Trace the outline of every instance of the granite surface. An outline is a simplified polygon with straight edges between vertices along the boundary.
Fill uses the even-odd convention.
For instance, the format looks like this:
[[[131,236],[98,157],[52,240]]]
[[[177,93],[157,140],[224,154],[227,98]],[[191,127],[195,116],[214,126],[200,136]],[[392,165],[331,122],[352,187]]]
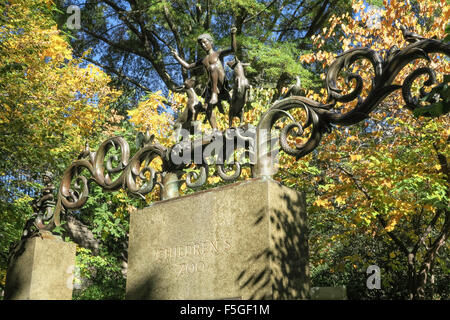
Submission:
[[[76,244],[64,242],[59,239],[51,237],[34,237],[26,241],[23,253],[11,262],[10,266],[8,267],[5,292],[5,300],[72,300],[72,288],[73,272],[75,264]]]
[[[307,299],[309,291],[308,249],[306,221],[305,196],[272,180],[253,179],[173,199],[158,202],[149,207],[131,214],[127,282],[127,299]]]

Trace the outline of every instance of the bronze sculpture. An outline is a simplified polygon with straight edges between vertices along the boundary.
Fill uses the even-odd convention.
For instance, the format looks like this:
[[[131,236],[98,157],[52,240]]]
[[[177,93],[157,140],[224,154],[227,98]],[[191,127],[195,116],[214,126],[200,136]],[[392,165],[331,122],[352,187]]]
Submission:
[[[384,59],[381,54],[369,48],[354,48],[338,56],[330,66],[326,78],[326,83],[328,94],[328,103],[323,104],[302,96],[294,95],[275,102],[262,116],[256,129],[249,126],[242,126],[203,137],[199,140],[179,142],[168,148],[161,145],[148,138],[134,156],[130,158],[130,150],[127,142],[122,137],[114,137],[104,141],[95,153],[89,152],[83,157],[73,162],[64,172],[58,195],[56,206],[49,221],[51,201],[38,201],[35,207],[46,212],[43,216],[39,213],[34,225],[47,231],[60,224],[60,214],[63,210],[80,208],[85,204],[89,194],[88,179],[81,175],[81,169],[86,169],[92,175],[89,179],[107,190],[127,189],[131,194],[143,197],[159,185],[162,193],[167,194],[169,198],[177,196],[177,188],[183,183],[192,188],[205,184],[210,171],[204,152],[213,146],[217,154],[228,142],[245,141],[244,150],[249,152],[247,144],[256,146],[256,158],[254,162],[235,162],[231,164],[235,173],[230,175],[225,158],[235,150],[226,150],[223,163],[216,163],[218,176],[227,181],[236,180],[240,175],[243,164],[251,165],[254,177],[271,176],[273,161],[270,154],[270,147],[273,143],[271,133],[277,120],[285,118],[293,121],[280,130],[279,142],[281,150],[298,159],[312,152],[319,144],[323,135],[332,130],[332,126],[337,124],[345,126],[355,124],[369,117],[370,112],[392,92],[400,89],[407,108],[411,110],[421,107],[420,101],[412,96],[411,87],[415,80],[424,75],[429,78],[424,84],[428,86],[435,84],[438,80],[432,67],[422,67],[415,70],[400,84],[393,84],[394,79],[407,64],[418,59],[430,60],[428,55],[432,53],[441,53],[450,58],[450,44],[434,39],[423,39],[406,33],[405,37],[411,37],[411,43],[402,49],[394,48]],[[183,67],[190,68],[202,64],[208,69],[210,77],[209,89],[211,94],[206,101],[210,114],[213,108],[223,97],[225,80],[222,76],[223,67],[219,58],[221,54],[234,51],[235,45],[234,32],[232,28],[232,50],[217,52],[212,51],[212,42],[207,39],[202,41],[202,46],[208,53],[207,57],[190,65],[178,58]],[[338,77],[341,71],[349,69],[353,63],[361,59],[365,59],[371,62],[375,73],[372,86],[367,96],[361,97],[364,83],[361,76],[350,72],[346,80],[356,80],[356,86],[346,95],[338,86]],[[119,164],[113,168],[111,160],[104,164],[108,152],[111,148],[120,149],[121,153]],[[305,134],[306,128],[310,129],[305,143],[292,145],[288,141],[288,136],[300,136]],[[306,121],[298,123],[289,112],[295,109],[303,109],[306,115]],[[338,102],[346,103],[356,101],[356,106],[346,112],[333,109]],[[200,168],[199,172],[189,171],[182,180],[180,172],[192,165]],[[156,170],[149,165],[156,157],[162,161],[162,169]],[[174,156],[179,154],[187,155],[190,161],[181,163],[174,161]],[[194,118],[198,111],[192,110],[192,104],[186,109]],[[193,160],[191,156],[197,153],[201,155],[200,161]],[[48,220],[49,224],[39,224],[39,219]],[[421,90],[421,96],[426,91]],[[144,182],[138,184],[138,179]],[[48,191],[51,186],[48,181]]]
[[[208,74],[209,79],[206,89],[203,94],[207,106],[206,110],[207,116],[212,128],[217,128],[215,117],[213,110],[216,105],[218,106],[220,112],[223,113],[222,101],[230,102],[230,97],[227,78],[226,80],[224,67],[222,64],[223,57],[235,52],[236,50],[236,40],[235,36],[236,32],[236,27],[233,26],[230,30],[231,36],[231,48],[223,50],[214,51],[213,44],[214,46],[213,38],[208,34],[203,34],[197,37],[198,43],[207,54],[204,58],[200,59],[193,63],[188,63],[180,57],[175,50],[171,50],[171,51],[175,58],[185,69],[189,70],[197,67],[203,65]]]
[[[192,126],[192,122],[197,120],[199,113],[204,112],[206,113],[206,109],[203,104],[199,101],[198,97],[194,89],[195,83],[195,77],[187,79],[184,83],[184,85],[176,90],[178,92],[185,92],[188,97],[187,105],[181,114],[175,122],[174,127],[175,133],[181,129],[189,130]],[[178,134],[175,135],[178,136]]]
[[[46,228],[46,223],[50,221],[53,216],[53,211],[56,204],[54,200],[54,194],[55,187],[53,183],[53,175],[50,171],[46,171],[42,178],[44,185],[42,192],[41,197],[32,201],[31,206],[33,210],[33,216],[26,223],[24,230],[23,236],[28,237],[37,232]]]
[[[289,88],[284,95],[281,96],[281,99],[288,98],[286,97],[293,96],[300,96],[302,91],[301,84],[301,80],[299,76],[296,76],[296,83]]]
[[[229,116],[229,127],[232,127],[233,117],[239,117],[241,126],[244,121],[243,117],[244,113],[244,107],[249,100],[249,96],[251,88],[251,86],[248,80],[245,75],[244,67],[250,65],[247,63],[243,63],[235,56],[234,62],[229,60],[228,66],[234,70],[234,79],[232,96],[230,104],[228,116]]]

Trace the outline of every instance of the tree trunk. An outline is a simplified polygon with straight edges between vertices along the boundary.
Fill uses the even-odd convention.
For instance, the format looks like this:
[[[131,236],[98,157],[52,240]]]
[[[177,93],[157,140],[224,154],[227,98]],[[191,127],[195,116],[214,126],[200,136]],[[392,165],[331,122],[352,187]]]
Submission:
[[[414,299],[418,299],[422,300],[425,299],[425,287],[427,283],[428,277],[428,275],[431,271],[431,263],[429,262],[425,262],[420,270],[417,278],[415,291],[415,295]]]
[[[99,246],[100,242],[94,236],[92,232],[89,227],[84,224],[73,216],[68,214],[66,218],[67,222],[68,223],[63,225],[63,229],[65,230],[65,235],[69,237],[72,241],[76,243],[80,246],[84,248],[90,249],[93,254],[96,255],[99,253]]]
[[[408,289],[409,293],[408,296],[410,300],[415,299],[416,293],[416,277],[415,258],[415,254],[413,253],[409,253],[407,258],[408,260]]]

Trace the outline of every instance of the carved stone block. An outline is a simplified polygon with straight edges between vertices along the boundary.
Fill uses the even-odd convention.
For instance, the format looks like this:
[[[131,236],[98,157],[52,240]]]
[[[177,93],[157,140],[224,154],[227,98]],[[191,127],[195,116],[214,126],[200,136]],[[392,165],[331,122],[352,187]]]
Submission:
[[[76,244],[64,242],[56,237],[50,236],[45,236],[44,238],[36,237],[27,240],[24,245],[23,252],[14,259],[8,268],[6,281],[5,296],[5,300],[72,300],[72,289],[73,273],[75,265],[76,248]]]
[[[306,220],[305,200],[304,195],[270,180],[254,179],[173,199],[162,201],[131,215],[130,222],[129,259],[127,282],[127,299],[306,299],[309,292],[308,250]]]

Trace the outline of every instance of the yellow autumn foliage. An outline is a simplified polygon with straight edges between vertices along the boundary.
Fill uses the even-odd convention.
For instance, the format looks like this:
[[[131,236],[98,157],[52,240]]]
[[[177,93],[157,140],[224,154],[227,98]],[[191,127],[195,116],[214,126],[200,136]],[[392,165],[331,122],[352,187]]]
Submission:
[[[148,130],[151,134],[155,134],[156,139],[159,143],[168,145],[173,141],[171,140],[173,117],[168,111],[167,106],[166,108],[167,99],[163,96],[161,90],[147,95],[138,105],[135,109],[128,111],[130,117],[129,121],[136,126],[138,130],[144,131]]]
[[[0,153],[11,155],[11,161],[25,165],[36,166],[36,171],[41,166],[49,167],[57,162],[69,163],[84,147],[86,141],[96,144],[93,139],[102,131],[104,126],[109,120],[109,105],[117,99],[121,93],[109,87],[110,78],[102,70],[91,64],[85,65],[83,59],[74,59],[67,39],[57,28],[56,23],[52,20],[51,11],[45,11],[50,1],[28,0],[18,0],[2,4],[5,17],[0,36],[1,49],[0,54],[0,86],[2,90],[0,94],[0,135],[5,138],[0,142]]]

